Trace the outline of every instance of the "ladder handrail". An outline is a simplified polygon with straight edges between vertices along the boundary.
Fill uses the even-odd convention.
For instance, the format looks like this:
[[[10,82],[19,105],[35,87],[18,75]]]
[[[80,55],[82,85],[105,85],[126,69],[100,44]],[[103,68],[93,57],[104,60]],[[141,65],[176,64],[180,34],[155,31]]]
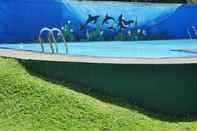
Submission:
[[[197,37],[197,30],[195,26],[192,26],[192,28],[194,32],[196,37]]]
[[[58,52],[58,47],[56,39],[54,34],[52,30],[53,29],[50,29],[51,33],[52,34],[49,34],[50,39],[52,36],[53,41],[55,45],[56,51],[57,54]]]
[[[192,40],[193,39],[189,28],[188,27],[187,32],[188,34],[190,39]]]
[[[66,42],[66,40],[64,36],[62,31],[60,29],[56,28],[52,28],[51,31],[53,32],[57,31],[56,32],[60,33],[60,35],[64,43],[64,44],[66,51],[66,55],[68,55],[68,46]],[[56,41],[55,40],[55,42],[56,42]]]
[[[51,29],[44,27],[46,28],[42,28],[40,31],[39,36],[39,40],[42,50],[43,53],[44,51],[44,47],[42,37],[42,33],[46,31],[50,34],[48,34],[48,39],[49,43],[52,53],[54,53],[54,51],[52,43],[50,39],[50,35],[54,36],[53,35],[53,31],[52,33]]]

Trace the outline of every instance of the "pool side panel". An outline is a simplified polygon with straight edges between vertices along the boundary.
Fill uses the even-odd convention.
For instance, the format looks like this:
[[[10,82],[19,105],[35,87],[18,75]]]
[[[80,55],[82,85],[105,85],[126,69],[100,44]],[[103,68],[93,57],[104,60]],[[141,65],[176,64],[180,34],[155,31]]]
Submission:
[[[27,68],[29,70],[40,75],[42,75],[48,78],[53,79],[64,81],[75,82],[87,87],[93,88],[106,94],[119,97],[119,96],[124,97],[136,103],[141,105],[147,109],[153,110],[158,112],[171,113],[192,113],[197,112],[197,106],[196,102],[197,96],[196,94],[197,90],[196,82],[197,74],[197,64],[132,64],[123,64],[91,63],[69,62],[56,62],[33,60],[20,60]]]

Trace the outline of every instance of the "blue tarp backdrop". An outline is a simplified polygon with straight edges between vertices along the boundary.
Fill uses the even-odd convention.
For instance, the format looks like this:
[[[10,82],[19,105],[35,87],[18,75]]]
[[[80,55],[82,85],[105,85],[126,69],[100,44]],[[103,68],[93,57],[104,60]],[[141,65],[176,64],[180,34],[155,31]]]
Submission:
[[[153,4],[112,2],[73,2],[61,0],[0,0],[0,43],[34,42],[38,40],[38,35],[40,30],[45,27],[50,27],[48,28],[56,27],[62,29],[67,40],[73,41],[96,40],[128,40],[173,39],[188,39],[191,35],[194,39],[195,35],[195,27],[197,27],[197,4],[191,4],[187,5],[181,4]]]

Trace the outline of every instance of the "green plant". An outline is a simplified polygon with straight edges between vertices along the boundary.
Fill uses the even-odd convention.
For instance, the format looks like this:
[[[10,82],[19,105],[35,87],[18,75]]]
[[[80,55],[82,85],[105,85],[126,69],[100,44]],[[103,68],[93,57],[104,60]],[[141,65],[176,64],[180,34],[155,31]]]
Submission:
[[[75,37],[73,33],[74,33],[74,30],[73,29],[69,27],[70,22],[69,22],[65,24],[63,28],[63,33],[66,40],[67,41],[76,41]]]

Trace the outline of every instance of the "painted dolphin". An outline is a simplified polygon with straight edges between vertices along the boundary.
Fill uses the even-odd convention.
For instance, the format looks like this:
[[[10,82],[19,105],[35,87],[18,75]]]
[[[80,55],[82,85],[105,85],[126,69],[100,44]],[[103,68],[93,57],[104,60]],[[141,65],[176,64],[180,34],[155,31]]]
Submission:
[[[109,21],[107,20],[113,20],[115,23],[115,19],[107,14],[102,22],[102,26],[103,25]]]
[[[90,23],[96,24],[98,20],[98,18],[101,16],[95,15],[97,16],[93,16],[90,14],[89,13],[88,18],[85,23],[86,24],[81,25],[83,24],[81,24],[80,30],[82,30]]]

